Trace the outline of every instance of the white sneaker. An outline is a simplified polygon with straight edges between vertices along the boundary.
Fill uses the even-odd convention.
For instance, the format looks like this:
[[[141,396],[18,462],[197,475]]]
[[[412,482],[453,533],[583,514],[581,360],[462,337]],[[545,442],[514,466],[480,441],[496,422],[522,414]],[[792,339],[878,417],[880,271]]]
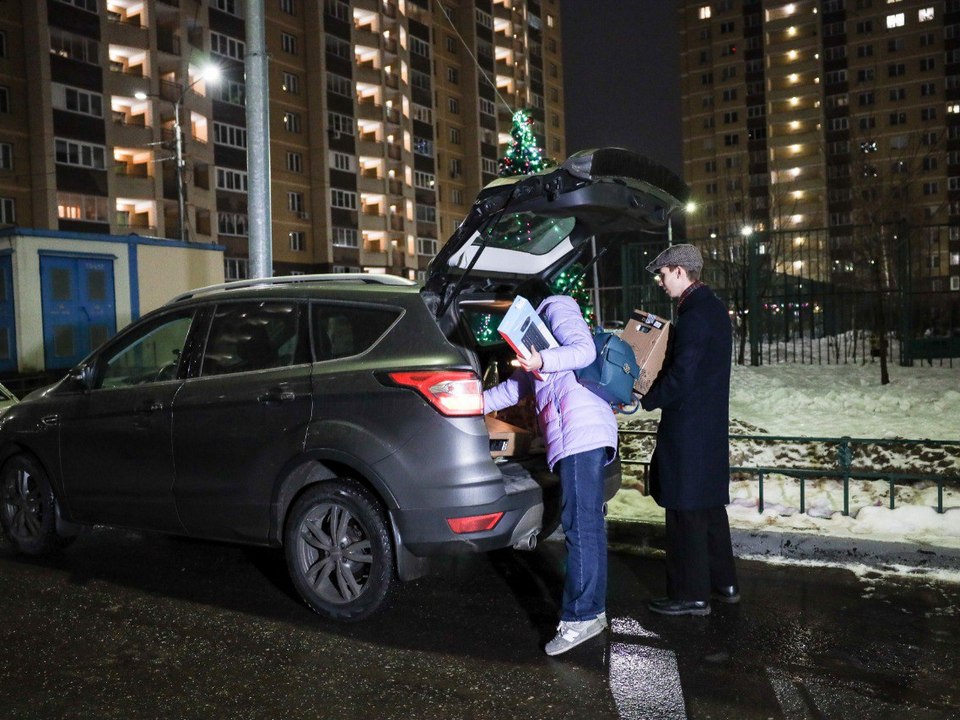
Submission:
[[[605,613],[593,619],[584,621],[561,621],[558,626],[557,634],[545,647],[546,654],[553,656],[558,655],[567,651],[602,632],[606,626]]]

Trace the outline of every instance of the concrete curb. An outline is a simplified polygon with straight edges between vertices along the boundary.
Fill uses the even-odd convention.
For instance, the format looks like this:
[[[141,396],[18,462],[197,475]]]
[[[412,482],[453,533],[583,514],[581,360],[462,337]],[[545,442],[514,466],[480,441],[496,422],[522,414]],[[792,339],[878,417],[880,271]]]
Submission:
[[[960,548],[919,545],[915,543],[882,541],[863,538],[853,538],[771,530],[764,532],[734,528],[730,528],[734,552],[737,557],[749,556],[776,557],[799,560],[812,560],[845,564],[859,563],[880,569],[896,565],[927,569],[939,569],[960,571]],[[646,548],[663,549],[664,526],[659,524],[620,520],[607,518],[608,541]]]

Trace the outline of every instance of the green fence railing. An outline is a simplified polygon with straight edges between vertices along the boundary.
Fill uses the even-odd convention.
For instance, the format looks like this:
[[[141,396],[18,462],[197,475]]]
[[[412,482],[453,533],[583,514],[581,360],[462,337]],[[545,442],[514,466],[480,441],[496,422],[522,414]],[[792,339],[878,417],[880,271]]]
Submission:
[[[731,434],[731,458],[745,457],[741,444],[774,444],[792,451],[793,463],[786,465],[747,462],[731,463],[731,476],[756,474],[758,481],[758,513],[764,511],[764,480],[772,475],[797,478],[800,482],[800,513],[806,513],[806,481],[812,479],[836,478],[843,482],[843,515],[850,515],[850,482],[855,479],[887,481],[889,488],[889,508],[895,509],[896,485],[917,482],[936,483],[938,499],[936,507],[938,513],[944,513],[944,487],[948,485],[960,487],[960,441],[916,439],[884,439],[839,437],[809,437]],[[864,451],[868,449],[902,449],[908,453],[908,458],[920,461],[928,467],[940,464],[941,471],[924,471],[913,469],[864,467]],[[647,496],[649,488],[649,454],[645,460],[624,455],[621,451],[621,464],[643,466],[643,494]],[[655,431],[620,429],[620,437],[639,436],[655,438]]]

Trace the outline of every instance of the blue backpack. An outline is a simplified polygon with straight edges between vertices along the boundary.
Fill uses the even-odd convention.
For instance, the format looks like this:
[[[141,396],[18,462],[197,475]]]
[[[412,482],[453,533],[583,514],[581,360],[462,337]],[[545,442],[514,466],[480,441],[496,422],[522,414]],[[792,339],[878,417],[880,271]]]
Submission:
[[[605,331],[598,327],[594,329],[593,339],[596,347],[597,357],[591,364],[575,372],[580,383],[617,409],[622,406],[636,403],[634,396],[634,385],[640,375],[640,371],[633,348],[619,336]]]

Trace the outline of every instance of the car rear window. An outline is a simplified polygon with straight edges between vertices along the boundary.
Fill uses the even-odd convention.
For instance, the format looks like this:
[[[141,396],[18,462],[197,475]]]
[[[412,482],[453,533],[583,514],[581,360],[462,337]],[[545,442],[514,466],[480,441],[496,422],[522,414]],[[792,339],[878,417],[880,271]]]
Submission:
[[[398,310],[338,305],[318,304],[312,305],[311,316],[315,357],[319,361],[351,356],[363,353],[371,347],[383,336],[399,315]]]
[[[515,213],[503,216],[487,233],[486,246],[493,248],[506,249],[524,252],[535,255],[544,255],[556,247],[572,232],[577,220],[572,217],[553,218],[540,216],[530,213]]]

